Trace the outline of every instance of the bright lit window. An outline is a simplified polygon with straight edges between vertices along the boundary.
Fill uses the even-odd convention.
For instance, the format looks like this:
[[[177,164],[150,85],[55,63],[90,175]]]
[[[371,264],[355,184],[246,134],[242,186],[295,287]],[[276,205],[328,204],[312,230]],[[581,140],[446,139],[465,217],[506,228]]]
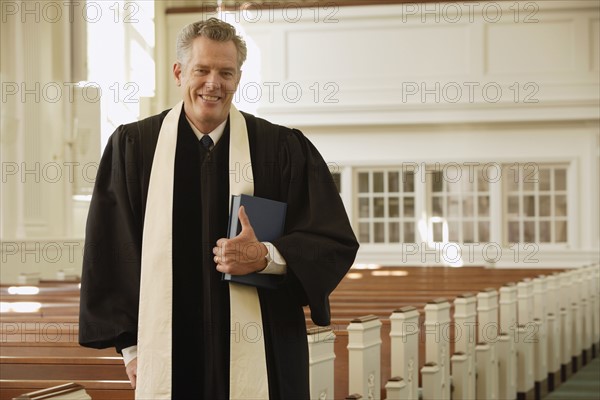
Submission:
[[[567,224],[568,219],[567,194],[567,165],[542,165],[534,163],[506,165],[503,174],[506,178],[504,182],[505,198],[506,234],[505,238],[508,243],[566,243],[568,239]]]

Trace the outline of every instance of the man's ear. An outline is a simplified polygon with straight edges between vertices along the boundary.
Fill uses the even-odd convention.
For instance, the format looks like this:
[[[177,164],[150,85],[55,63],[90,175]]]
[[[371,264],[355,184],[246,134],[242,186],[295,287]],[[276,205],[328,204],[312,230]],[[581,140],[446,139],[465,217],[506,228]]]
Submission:
[[[181,65],[179,62],[177,62],[173,64],[173,73],[177,86],[180,86],[181,84],[181,76],[182,72]]]

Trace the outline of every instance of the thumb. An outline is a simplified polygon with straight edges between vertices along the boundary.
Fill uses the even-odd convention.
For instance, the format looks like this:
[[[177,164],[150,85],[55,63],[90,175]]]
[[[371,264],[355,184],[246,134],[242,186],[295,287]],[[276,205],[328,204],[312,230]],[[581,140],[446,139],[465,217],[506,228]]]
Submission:
[[[249,218],[245,211],[245,207],[241,206],[239,209],[238,213],[238,217],[241,225],[241,230],[240,234],[245,231],[249,230],[253,231]]]

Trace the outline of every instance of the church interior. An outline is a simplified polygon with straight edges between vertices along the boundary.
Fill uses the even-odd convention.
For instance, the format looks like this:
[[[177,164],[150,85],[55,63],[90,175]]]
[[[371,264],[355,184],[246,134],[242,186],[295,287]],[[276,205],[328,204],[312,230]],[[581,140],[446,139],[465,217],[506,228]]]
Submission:
[[[0,145],[2,177],[0,197],[0,398],[134,399],[121,357],[114,349],[96,350],[78,346],[79,295],[87,215],[102,152],[116,127],[166,111],[181,99],[172,74],[177,33],[187,23],[214,17],[232,24],[248,44],[248,57],[233,102],[238,109],[303,132],[325,159],[360,245],[354,264],[331,296],[331,326],[315,327],[306,308],[311,399],[549,399],[600,398],[600,56],[600,4],[599,0],[473,1],[358,0],[198,1],[191,0],[1,1],[0,45],[1,108]],[[125,245],[112,255],[120,258],[130,250]],[[228,172],[243,177],[244,169]]]

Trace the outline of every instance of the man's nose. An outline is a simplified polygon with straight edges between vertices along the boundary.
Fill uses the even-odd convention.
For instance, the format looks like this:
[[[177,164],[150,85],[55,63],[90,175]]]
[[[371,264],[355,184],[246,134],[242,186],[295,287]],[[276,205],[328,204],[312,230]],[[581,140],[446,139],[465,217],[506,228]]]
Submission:
[[[206,90],[214,91],[215,90],[219,90],[221,86],[219,82],[211,81],[207,81],[204,86]]]
[[[221,78],[218,73],[212,73],[207,76],[205,87],[208,90],[218,90],[221,88],[222,84]]]

